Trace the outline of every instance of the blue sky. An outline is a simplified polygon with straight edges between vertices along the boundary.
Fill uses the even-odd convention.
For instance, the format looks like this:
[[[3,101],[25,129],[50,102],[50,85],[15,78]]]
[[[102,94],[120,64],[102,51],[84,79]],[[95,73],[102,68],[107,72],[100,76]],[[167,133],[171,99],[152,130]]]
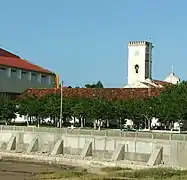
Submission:
[[[163,80],[171,70],[173,64],[175,73],[182,79],[187,79],[186,67],[187,65],[187,59],[186,55],[187,49],[187,13],[186,9],[187,5],[187,0],[90,0],[56,0],[52,1],[36,0],[29,1],[23,0],[2,0],[1,4],[0,19],[1,23],[0,38],[0,47],[7,49],[35,63],[51,70],[60,75],[66,85],[81,86],[87,83],[92,83],[101,80],[106,87],[123,87],[127,82],[127,45],[130,40],[148,40],[152,36],[152,41],[155,46],[153,53],[153,78]]]

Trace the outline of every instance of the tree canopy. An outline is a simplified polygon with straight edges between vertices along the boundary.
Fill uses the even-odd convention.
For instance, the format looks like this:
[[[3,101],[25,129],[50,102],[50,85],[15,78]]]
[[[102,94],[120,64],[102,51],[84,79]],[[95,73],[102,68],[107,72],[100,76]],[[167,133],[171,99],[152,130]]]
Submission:
[[[89,84],[85,84],[85,88],[104,88],[104,87],[101,81],[96,82],[98,83]]]
[[[63,113],[63,122],[66,122],[73,117],[79,119],[81,123],[80,125],[83,126],[86,124],[91,123],[95,121],[99,121],[104,120],[112,122],[116,122],[119,124],[124,124],[127,118],[133,120],[134,124],[136,128],[145,127],[150,127],[150,119],[153,117],[158,118],[160,122],[168,125],[174,122],[187,120],[187,112],[186,108],[187,104],[187,82],[184,81],[178,85],[171,85],[167,87],[161,92],[160,96],[154,96],[147,98],[140,99],[120,100],[109,100],[102,98],[85,98],[76,96],[72,97],[63,97],[62,111]],[[39,121],[46,118],[50,118],[54,120],[54,124],[58,121],[60,117],[61,99],[60,93],[53,94],[55,93],[39,97],[31,96],[26,96],[15,101],[12,101],[5,98],[1,98],[0,111],[0,120],[5,120],[7,121],[15,117],[15,113],[19,113],[21,115],[26,115],[30,117],[35,117]]]

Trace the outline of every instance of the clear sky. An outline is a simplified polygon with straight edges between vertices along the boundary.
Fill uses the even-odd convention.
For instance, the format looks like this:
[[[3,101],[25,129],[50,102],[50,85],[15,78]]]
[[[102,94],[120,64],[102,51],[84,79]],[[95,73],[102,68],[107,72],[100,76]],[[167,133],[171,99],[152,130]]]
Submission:
[[[1,24],[0,29],[0,47],[7,49],[37,64],[56,72],[64,81],[65,85],[81,86],[87,83],[92,83],[101,80],[106,87],[123,87],[127,82],[127,45],[130,40],[148,40],[152,36],[152,41],[155,46],[153,53],[153,78],[163,80],[171,70],[173,64],[175,73],[182,79],[187,80],[187,57],[185,53],[187,52],[187,1],[185,0],[88,0],[29,0],[1,0],[0,20]]]

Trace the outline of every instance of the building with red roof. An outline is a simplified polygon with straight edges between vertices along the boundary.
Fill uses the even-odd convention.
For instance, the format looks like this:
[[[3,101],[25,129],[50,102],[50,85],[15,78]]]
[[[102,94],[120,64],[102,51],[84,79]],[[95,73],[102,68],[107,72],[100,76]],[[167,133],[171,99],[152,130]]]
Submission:
[[[180,78],[175,75],[172,67],[172,72],[167,76],[165,80],[154,80],[152,77],[152,50],[153,46],[151,42],[143,41],[131,41],[128,45],[128,84],[123,87],[125,88],[106,88],[100,89],[78,88],[71,88],[73,89],[68,88],[64,89],[63,95],[66,97],[78,96],[79,97],[90,97],[88,98],[96,97],[110,99],[132,99],[143,98],[153,96],[159,96],[163,89],[167,85],[176,84],[180,83]],[[32,88],[26,90],[22,95],[30,95],[43,96],[47,94],[54,93],[60,93],[60,88],[48,89],[41,89],[43,88],[37,89]]]
[[[7,96],[19,94],[29,88],[55,88],[56,86],[56,81],[57,77],[55,73],[32,63],[27,60],[23,59],[17,55],[16,55],[1,48],[0,49],[0,91],[1,95]]]

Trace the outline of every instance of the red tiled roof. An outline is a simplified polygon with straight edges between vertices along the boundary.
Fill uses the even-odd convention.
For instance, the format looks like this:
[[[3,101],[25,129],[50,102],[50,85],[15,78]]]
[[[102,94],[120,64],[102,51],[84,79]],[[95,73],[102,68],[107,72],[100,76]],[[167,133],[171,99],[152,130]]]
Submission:
[[[0,56],[9,57],[16,58],[20,58],[20,57],[16,55],[1,48],[0,49]]]
[[[18,68],[28,70],[41,72],[45,73],[49,73],[52,74],[52,72],[48,70],[34,64],[33,64],[30,62],[26,60],[19,58],[8,57],[0,56],[0,65],[5,66]]]
[[[119,100],[136,99],[144,98],[152,96],[159,96],[160,94],[163,90],[163,88],[103,88],[99,89],[93,88],[64,88],[63,91],[63,96],[66,97],[76,97],[95,98],[102,98],[110,100],[114,100],[119,99]],[[60,93],[60,88],[52,88],[50,89],[28,89],[24,92],[22,93],[21,97],[27,96],[31,96],[36,95],[34,96],[40,97],[44,96],[48,94],[56,93]]]
[[[158,85],[164,86],[166,85],[170,85],[173,84],[165,81],[157,80],[152,80],[153,82],[154,83]]]
[[[146,82],[143,82],[141,83],[149,87],[150,88],[154,88],[156,87]]]

